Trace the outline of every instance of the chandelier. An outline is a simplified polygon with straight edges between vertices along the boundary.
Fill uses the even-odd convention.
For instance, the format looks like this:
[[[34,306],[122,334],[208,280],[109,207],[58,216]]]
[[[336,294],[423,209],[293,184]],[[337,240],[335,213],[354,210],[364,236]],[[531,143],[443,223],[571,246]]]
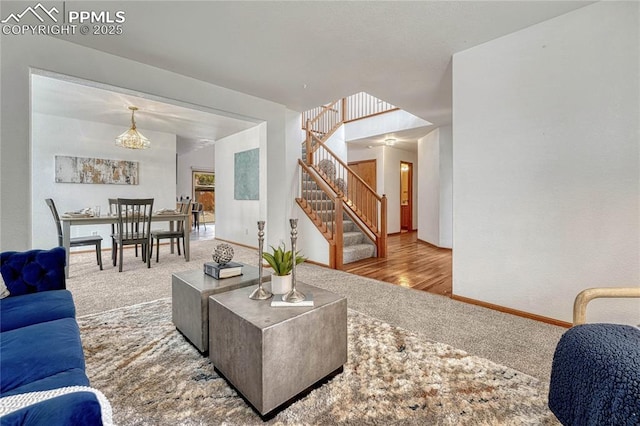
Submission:
[[[116,138],[116,145],[126,148],[133,149],[145,149],[150,147],[150,140],[141,134],[136,128],[134,116],[135,112],[138,108],[134,106],[130,106],[129,108],[132,112],[131,119],[131,128]]]

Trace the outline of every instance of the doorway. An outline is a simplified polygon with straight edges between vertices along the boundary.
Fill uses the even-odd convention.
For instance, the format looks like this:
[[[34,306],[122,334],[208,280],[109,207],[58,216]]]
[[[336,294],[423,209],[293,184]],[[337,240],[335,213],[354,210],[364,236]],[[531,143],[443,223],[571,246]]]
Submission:
[[[208,171],[196,170],[192,171],[193,193],[193,202],[202,204],[202,215],[200,218],[200,223],[215,223],[215,173]]]
[[[412,223],[413,203],[413,190],[412,186],[413,174],[413,164],[408,162],[400,162],[400,204],[401,232],[406,231],[412,231],[413,229]]]

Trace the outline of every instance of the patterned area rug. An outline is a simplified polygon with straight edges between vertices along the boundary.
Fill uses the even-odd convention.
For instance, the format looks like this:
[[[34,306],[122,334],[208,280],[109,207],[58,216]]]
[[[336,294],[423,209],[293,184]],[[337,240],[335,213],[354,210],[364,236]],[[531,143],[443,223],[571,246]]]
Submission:
[[[266,424],[358,424],[499,425],[548,425],[559,424],[547,407],[547,386],[538,380],[514,370],[445,345],[421,340],[411,333],[349,309],[348,316],[348,360],[343,372],[282,411]],[[122,425],[255,425],[264,423],[245,402],[214,370],[208,358],[203,357],[171,324],[171,303],[169,298],[151,302],[79,318],[86,358],[87,370],[92,386],[101,390],[112,402],[115,424]]]

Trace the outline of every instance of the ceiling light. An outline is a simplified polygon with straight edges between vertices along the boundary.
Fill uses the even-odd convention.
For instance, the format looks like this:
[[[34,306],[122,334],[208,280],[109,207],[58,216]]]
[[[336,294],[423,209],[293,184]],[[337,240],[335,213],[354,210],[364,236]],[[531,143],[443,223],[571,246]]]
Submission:
[[[396,140],[395,138],[389,138],[385,139],[385,145],[389,146],[393,146],[395,144]]]
[[[131,128],[116,138],[116,145],[126,148],[133,149],[145,149],[150,147],[150,140],[137,131],[134,117],[135,111],[139,109],[133,105],[128,108],[132,111],[131,120]]]

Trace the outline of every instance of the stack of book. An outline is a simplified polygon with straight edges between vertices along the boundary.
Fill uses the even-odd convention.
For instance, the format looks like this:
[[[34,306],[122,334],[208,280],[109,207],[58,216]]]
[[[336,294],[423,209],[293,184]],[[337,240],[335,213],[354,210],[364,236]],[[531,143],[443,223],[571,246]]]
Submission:
[[[229,262],[225,264],[220,264],[213,262],[206,262],[204,265],[204,273],[216,279],[221,279],[233,277],[237,276],[242,275],[242,270],[243,264],[234,262]]]

